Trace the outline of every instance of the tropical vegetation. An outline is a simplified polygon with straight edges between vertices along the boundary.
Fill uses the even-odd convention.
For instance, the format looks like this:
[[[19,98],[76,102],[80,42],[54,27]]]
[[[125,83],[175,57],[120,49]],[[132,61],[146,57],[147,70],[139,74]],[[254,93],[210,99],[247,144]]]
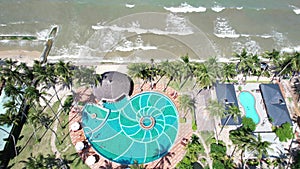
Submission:
[[[6,113],[0,115],[0,125],[13,125],[25,130],[26,130],[26,135],[17,136],[14,145],[15,152],[8,154],[10,158],[16,157],[10,165],[21,166],[18,162],[22,161],[23,166],[31,166],[42,168],[51,165],[57,166],[62,164],[66,167],[71,166],[70,162],[75,162],[69,156],[65,158],[63,157],[58,158],[47,152],[50,156],[38,152],[28,155],[21,160],[17,158],[25,153],[26,148],[35,144],[45,144],[50,133],[56,135],[59,144],[66,140],[61,138],[53,128],[54,121],[58,122],[59,130],[64,130],[68,122],[65,117],[75,99],[70,96],[66,98],[62,98],[60,94],[63,90],[68,90],[73,94],[73,88],[83,85],[93,86],[101,83],[101,75],[97,74],[94,67],[79,66],[75,66],[68,62],[59,61],[55,63],[49,63],[43,64],[37,61],[34,62],[32,66],[9,59],[1,60],[2,64],[0,70],[1,92],[10,98],[4,105],[6,109]],[[140,82],[141,90],[145,84],[149,83],[152,90],[159,83],[164,82],[164,91],[167,91],[168,86],[176,84],[179,95],[178,99],[180,104],[180,108],[185,116],[187,113],[192,112],[193,119],[197,113],[195,107],[196,102],[191,95],[191,89],[197,90],[199,95],[203,89],[211,89],[217,81],[226,82],[232,82],[238,74],[242,74],[245,80],[250,76],[256,76],[258,81],[261,76],[271,77],[278,79],[287,78],[291,80],[297,77],[300,71],[300,55],[298,52],[292,53],[282,53],[275,50],[271,51],[267,51],[260,56],[249,53],[245,49],[240,53],[235,53],[231,63],[222,63],[215,57],[211,57],[203,62],[199,62],[191,61],[188,55],[184,55],[178,61],[164,61],[157,64],[152,58],[149,63],[133,63],[128,65],[128,74]],[[214,168],[234,168],[235,166],[232,162],[232,157],[235,151],[239,153],[242,167],[252,160],[244,157],[245,152],[256,155],[259,164],[263,161],[263,157],[268,155],[267,152],[270,146],[269,142],[263,141],[260,135],[252,135],[256,125],[249,119],[243,118],[241,127],[236,130],[231,130],[229,136],[235,147],[234,151],[230,156],[224,153],[227,148],[218,140],[218,136],[222,131],[216,135],[217,142],[209,145]],[[184,158],[177,166],[177,168],[191,168],[191,164],[199,161],[198,156],[205,151],[196,135],[193,136],[186,147],[187,152]],[[214,120],[216,128],[218,119],[224,117],[225,108],[219,103],[211,100],[207,108]],[[292,138],[293,134],[289,125],[285,124],[274,130],[280,141],[285,141]],[[237,107],[229,106],[227,112],[227,116],[235,120],[240,114]],[[300,99],[300,93],[295,87],[295,93]],[[298,166],[296,157],[292,166]],[[193,124],[197,124],[194,118]],[[62,100],[66,100],[63,104]]]

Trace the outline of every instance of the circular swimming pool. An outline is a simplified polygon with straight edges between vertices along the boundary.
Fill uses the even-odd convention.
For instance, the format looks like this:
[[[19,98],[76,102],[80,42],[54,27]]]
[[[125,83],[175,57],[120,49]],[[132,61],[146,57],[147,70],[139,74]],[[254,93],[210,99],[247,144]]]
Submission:
[[[82,122],[84,132],[91,145],[99,154],[112,161],[122,164],[133,164],[135,160],[140,164],[148,163],[158,159],[166,155],[172,146],[177,136],[178,128],[178,112],[173,102],[163,94],[155,92],[143,92],[131,98],[125,96],[117,102],[107,102],[103,104],[103,107],[93,104],[86,104],[82,113]]]

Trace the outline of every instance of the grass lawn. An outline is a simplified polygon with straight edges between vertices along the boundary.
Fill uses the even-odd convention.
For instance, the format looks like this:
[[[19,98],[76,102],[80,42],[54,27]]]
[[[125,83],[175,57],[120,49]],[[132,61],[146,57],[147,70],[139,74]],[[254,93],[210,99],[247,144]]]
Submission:
[[[89,169],[89,167],[85,164],[83,162],[78,154],[75,149],[75,147],[72,143],[69,134],[69,126],[68,121],[69,119],[68,114],[62,113],[60,116],[60,120],[63,126],[65,126],[65,128],[60,128],[62,127],[58,126],[57,131],[58,138],[55,143],[58,150],[61,154],[62,157],[64,157],[69,160],[72,160],[73,162],[70,166],[71,169]],[[60,142],[57,141],[59,140]]]
[[[32,125],[28,123],[26,123],[23,127],[19,139],[17,143],[17,147],[20,148],[21,151],[18,156],[11,160],[10,161],[9,165],[11,165],[13,169],[19,169],[24,167],[24,164],[19,162],[22,161],[27,160],[31,155],[32,153],[32,156],[36,156],[40,153],[44,155],[45,156],[48,154],[54,154],[51,150],[50,143],[52,133],[51,130],[46,131],[46,128],[42,126],[42,127],[36,129],[36,133],[37,134],[33,135],[34,130]],[[53,111],[57,111],[59,103],[55,103],[53,106]],[[44,113],[51,115],[51,109],[47,108]],[[39,143],[38,139],[41,138],[40,142]],[[44,136],[42,135],[46,132]]]
[[[52,133],[51,130],[46,131],[46,127],[42,127],[38,128],[36,132],[36,137],[33,133],[33,125],[26,123],[23,128],[20,135],[17,145],[22,150],[19,155],[10,161],[9,165],[12,166],[12,169],[20,169],[24,167],[24,164],[20,161],[26,161],[31,155],[35,157],[40,153],[44,155],[44,158],[48,154],[55,154],[51,151],[51,147],[50,145]],[[58,150],[61,154],[62,158],[73,161],[73,163],[69,165],[71,169],[89,169],[88,165],[85,165],[76,151],[74,145],[72,145],[69,135],[68,114],[63,112],[60,116],[60,120],[62,124],[62,126],[67,125],[63,129],[58,123],[57,131],[56,131],[58,139],[56,139],[56,145]],[[53,106],[53,110],[57,113],[59,106],[59,102],[55,102]],[[47,108],[44,113],[52,115],[51,109]],[[43,138],[38,143],[38,138]],[[43,137],[41,136],[46,132],[46,133]],[[58,142],[60,139],[61,143]],[[50,126],[53,127],[53,124]]]

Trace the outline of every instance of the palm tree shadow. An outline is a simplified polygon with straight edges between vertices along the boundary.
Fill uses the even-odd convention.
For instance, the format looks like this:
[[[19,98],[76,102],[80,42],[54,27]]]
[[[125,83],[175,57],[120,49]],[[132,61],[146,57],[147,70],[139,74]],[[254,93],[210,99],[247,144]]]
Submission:
[[[105,160],[104,159],[104,164],[105,162],[104,166],[100,166],[99,169],[113,169],[113,166],[111,161]]]
[[[164,166],[170,165],[172,164],[170,160],[171,158],[175,156],[175,152],[169,152],[169,147],[164,147],[164,146],[160,144],[160,149],[156,149],[154,156],[158,156],[161,157],[161,158],[155,166],[154,168],[160,169],[164,168]]]

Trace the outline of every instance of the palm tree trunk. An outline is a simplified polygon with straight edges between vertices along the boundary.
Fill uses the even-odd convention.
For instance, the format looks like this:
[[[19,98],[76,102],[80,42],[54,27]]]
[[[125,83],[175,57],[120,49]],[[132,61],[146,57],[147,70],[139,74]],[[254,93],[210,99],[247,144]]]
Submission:
[[[63,107],[61,99],[58,97],[57,91],[55,85],[53,85],[53,88],[55,92],[56,98],[57,98],[59,102],[61,107]]]
[[[277,77],[281,75],[281,74],[291,63],[290,61],[277,75]]]
[[[4,131],[6,133],[11,137],[12,137],[13,143],[14,144],[13,147],[14,145],[15,156],[19,155],[18,154],[16,146],[16,140],[13,134],[12,134],[1,127],[0,126],[0,130]]]
[[[203,89],[202,87],[197,93],[197,97],[198,95],[199,94],[200,94]]]
[[[237,146],[235,146],[234,149],[231,154],[230,157],[231,158],[234,154],[236,150]]]
[[[141,92],[143,87],[146,83],[146,80],[145,79],[140,87]]]
[[[240,158],[241,158],[241,163],[242,169],[245,169],[245,165],[243,159],[244,150],[242,150]]]
[[[173,79],[173,76],[171,76],[164,89],[163,88],[163,92],[165,92],[170,83]]]
[[[214,125],[216,136],[216,142],[218,145],[218,139],[219,141],[218,136],[219,136],[217,132],[217,128],[216,119],[214,117]]]
[[[180,84],[180,89],[182,89],[182,88],[187,81],[188,81],[189,77],[187,76],[184,81]]]
[[[163,75],[161,76],[160,77],[155,83],[155,84],[159,84],[157,83],[165,76]]]
[[[51,111],[54,115],[54,116],[56,119],[56,121],[57,119],[59,124],[63,129],[63,127],[59,119],[59,117],[57,113],[55,113],[53,109],[52,108],[52,107],[44,97],[41,98],[46,102],[46,103],[48,107],[49,107]]]
[[[227,119],[224,125],[223,124],[219,134],[220,135],[225,126],[225,124],[226,126],[229,120],[232,116],[231,114]]]

